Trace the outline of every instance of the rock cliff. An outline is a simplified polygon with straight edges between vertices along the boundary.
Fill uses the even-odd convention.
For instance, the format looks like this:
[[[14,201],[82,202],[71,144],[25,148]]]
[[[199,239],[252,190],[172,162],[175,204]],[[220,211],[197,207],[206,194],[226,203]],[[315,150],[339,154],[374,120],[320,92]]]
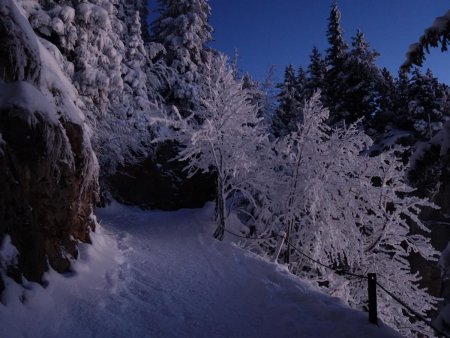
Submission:
[[[90,143],[90,132],[76,98],[76,90],[67,79],[55,59],[56,53],[52,45],[36,36],[22,12],[13,0],[3,0],[0,4],[0,199],[0,243],[9,237],[18,251],[17,264],[12,264],[0,255],[0,277],[7,275],[20,283],[23,277],[31,281],[42,282],[43,274],[50,266],[58,272],[70,271],[70,260],[77,257],[77,241],[89,242],[89,233],[95,226],[92,210],[97,194],[98,164]],[[4,284],[0,279],[0,293]]]

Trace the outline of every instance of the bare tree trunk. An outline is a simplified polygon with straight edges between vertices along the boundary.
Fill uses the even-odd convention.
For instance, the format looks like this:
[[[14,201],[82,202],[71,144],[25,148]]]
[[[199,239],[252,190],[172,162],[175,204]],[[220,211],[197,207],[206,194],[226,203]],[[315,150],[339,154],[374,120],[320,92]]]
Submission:
[[[218,227],[217,228],[214,233],[214,237],[219,240],[223,240],[224,236],[225,226],[225,204],[223,186],[223,182],[221,177],[219,173],[217,176],[217,185],[216,208],[216,222]]]

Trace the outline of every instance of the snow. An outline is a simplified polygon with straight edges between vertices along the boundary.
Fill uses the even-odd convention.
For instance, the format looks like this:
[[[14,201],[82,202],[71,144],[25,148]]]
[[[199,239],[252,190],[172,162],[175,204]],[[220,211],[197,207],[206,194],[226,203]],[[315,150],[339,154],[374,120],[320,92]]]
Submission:
[[[42,63],[41,79],[40,88],[45,95],[63,112],[65,117],[72,122],[80,125],[84,125],[84,115],[79,107],[81,103],[78,99],[78,93],[66,74],[61,69],[60,65],[64,65],[65,60],[56,47],[53,44],[41,38],[38,42],[40,55]]]
[[[2,264],[2,263],[6,263],[8,265],[15,265],[19,262],[17,260],[18,252],[17,250],[12,243],[9,235],[5,235],[0,245],[0,268]]]
[[[4,43],[8,43],[2,47],[6,48],[8,57],[14,58],[14,69],[10,70],[15,74],[15,78],[19,80],[27,80],[34,83],[38,80],[39,74],[39,69],[40,57],[38,53],[37,39],[35,34],[27,20],[22,14],[21,10],[16,5],[12,0],[0,1],[0,15],[11,18],[9,21],[3,21],[8,25],[1,29],[8,33],[8,39],[6,39]]]
[[[63,35],[65,29],[64,24],[61,19],[57,18],[53,18],[52,23],[52,27],[55,32],[59,35]]]
[[[131,337],[369,337],[400,337],[381,323],[379,327],[369,324],[367,314],[349,309],[338,300],[315,291],[307,283],[292,275],[285,268],[240,248],[227,237],[222,243],[213,239],[213,207],[211,203],[202,209],[172,212],[146,211],[114,203],[108,208],[96,210],[101,225],[93,236],[93,246],[80,244],[80,259],[74,265],[74,272],[67,275],[59,275],[51,270],[46,276],[49,285],[45,288],[29,282],[26,290],[21,289],[6,278],[7,290],[4,300],[7,305],[0,305],[0,336],[5,337]]]
[[[74,20],[75,16],[75,11],[72,7],[66,6],[64,6],[61,10],[59,14],[61,18],[64,22],[71,22]]]
[[[27,121],[30,126],[34,126],[37,122],[35,114],[38,112],[42,116],[46,117],[46,120],[54,124],[58,124],[56,113],[53,105],[49,102],[47,98],[33,86],[30,83],[18,81],[19,82],[6,83],[0,82],[0,109],[5,111],[11,114],[10,109],[14,107],[22,109],[13,111],[16,114],[26,114],[26,116],[20,116],[23,120]]]
[[[90,24],[94,23],[103,29],[108,30],[110,27],[110,22],[108,18],[108,12],[104,9],[100,7],[90,3],[85,2],[78,5],[76,10],[77,16],[80,21],[86,24]]]

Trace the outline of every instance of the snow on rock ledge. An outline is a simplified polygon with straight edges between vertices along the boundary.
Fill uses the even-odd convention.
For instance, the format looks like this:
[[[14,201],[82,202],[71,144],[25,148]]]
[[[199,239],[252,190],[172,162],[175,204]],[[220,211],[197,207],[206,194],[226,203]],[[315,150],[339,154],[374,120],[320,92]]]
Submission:
[[[90,242],[89,232],[96,225],[92,216],[92,207],[97,195],[98,164],[90,143],[89,132],[76,100],[76,91],[61,69],[55,54],[51,52],[52,44],[37,40],[28,22],[12,0],[3,0],[0,5],[0,99],[0,239],[10,236],[12,244],[18,249],[18,266],[11,270],[6,262],[0,261],[0,276],[7,274],[20,283],[24,277],[31,281],[40,282],[49,265],[58,272],[70,271],[70,260],[78,256],[77,241]],[[0,280],[0,293],[4,286]]]

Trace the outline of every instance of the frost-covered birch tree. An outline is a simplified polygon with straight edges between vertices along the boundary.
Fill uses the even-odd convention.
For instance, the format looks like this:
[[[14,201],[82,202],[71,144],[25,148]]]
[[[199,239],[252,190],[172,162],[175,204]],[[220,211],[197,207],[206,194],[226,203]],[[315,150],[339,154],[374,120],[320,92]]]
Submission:
[[[153,120],[162,123],[176,130],[171,136],[161,136],[160,140],[170,138],[174,139],[181,145],[177,160],[186,161],[186,169],[191,176],[198,171],[206,173],[211,172],[216,175],[216,215],[217,229],[214,234],[215,238],[222,239],[226,225],[227,211],[227,200],[234,194],[238,193],[252,200],[249,188],[257,170],[256,153],[260,145],[264,143],[267,137],[262,131],[261,120],[258,116],[258,108],[251,104],[246,91],[242,89],[242,82],[235,79],[234,74],[228,63],[227,58],[223,56],[210,58],[205,64],[204,82],[200,93],[200,111],[194,112],[185,119],[174,106],[172,113],[163,118]]]
[[[437,301],[419,286],[420,276],[412,271],[408,258],[412,252],[418,254],[429,261],[436,260],[436,253],[425,236],[411,233],[411,224],[426,232],[430,230],[417,218],[423,206],[434,206],[427,201],[412,195],[413,190],[405,182],[405,166],[398,161],[393,150],[376,157],[365,156],[365,152],[371,144],[371,139],[354,124],[346,129],[331,129],[324,123],[328,118],[328,111],[320,104],[320,96],[317,92],[306,104],[303,111],[304,123],[297,126],[297,130],[276,143],[262,167],[267,168],[261,171],[265,181],[273,181],[262,206],[265,222],[258,230],[266,232],[284,230],[290,243],[317,261],[338,270],[360,275],[375,272],[382,284],[423,316]],[[363,309],[367,308],[367,288],[365,279],[338,274],[319,265],[287,247],[285,252],[291,271],[314,282],[323,287],[331,294],[339,297],[355,308]],[[394,327],[407,336],[428,332],[427,327],[420,322],[413,322],[401,306],[384,293],[379,293],[379,316],[386,323]],[[272,251],[274,243],[269,240],[259,245]]]

